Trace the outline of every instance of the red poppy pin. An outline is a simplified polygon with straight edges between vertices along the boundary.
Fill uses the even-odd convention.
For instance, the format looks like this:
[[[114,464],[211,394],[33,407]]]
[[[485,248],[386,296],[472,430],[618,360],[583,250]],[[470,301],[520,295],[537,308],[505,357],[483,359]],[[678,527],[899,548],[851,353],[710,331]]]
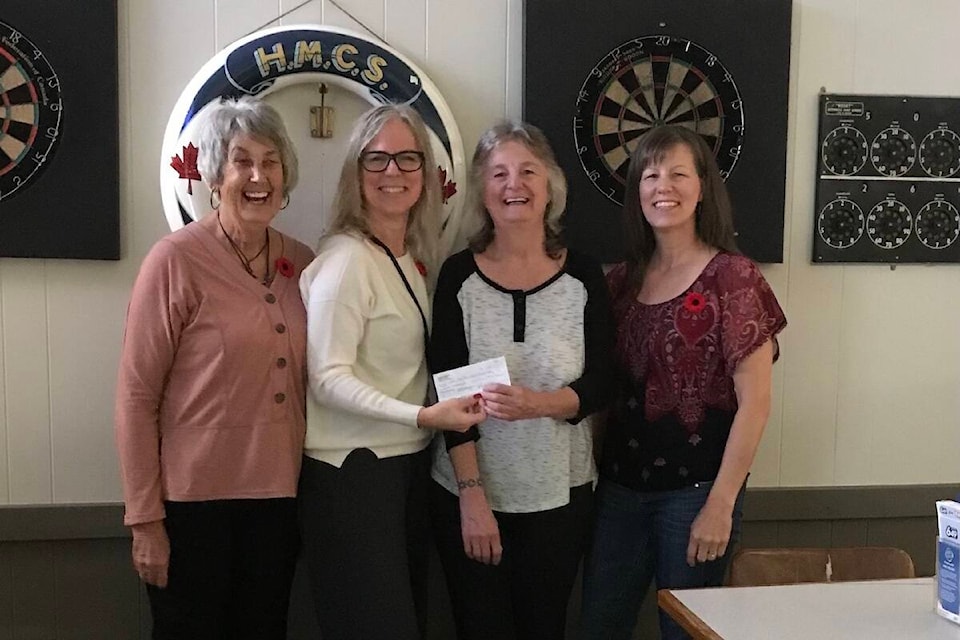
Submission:
[[[294,266],[292,262],[285,257],[281,257],[276,260],[275,264],[277,272],[285,277],[290,278],[294,276]]]
[[[417,269],[421,276],[426,277],[427,273],[427,269],[425,265],[420,260],[415,260],[415,265]]]
[[[705,306],[706,301],[704,295],[698,292],[689,292],[683,302],[683,306],[686,311],[693,313],[699,313]]]

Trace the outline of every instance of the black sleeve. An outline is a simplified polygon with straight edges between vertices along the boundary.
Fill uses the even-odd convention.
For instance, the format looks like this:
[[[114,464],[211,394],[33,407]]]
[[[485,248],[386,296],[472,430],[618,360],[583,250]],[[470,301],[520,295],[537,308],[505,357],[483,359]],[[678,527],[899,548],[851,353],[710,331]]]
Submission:
[[[612,398],[614,381],[613,360],[614,329],[611,306],[607,284],[599,263],[585,255],[572,253],[568,259],[568,273],[582,281],[587,291],[587,300],[584,310],[584,324],[585,364],[581,376],[569,385],[579,396],[579,409],[577,415],[567,421],[574,425],[587,416],[606,407]]]
[[[466,340],[462,309],[458,298],[458,294],[463,282],[473,271],[473,259],[467,250],[446,259],[439,274],[433,302],[432,327],[427,356],[431,373],[438,373],[469,364],[469,350]],[[444,432],[445,445],[447,450],[464,443],[478,440],[480,436],[478,428],[475,424],[465,432]]]

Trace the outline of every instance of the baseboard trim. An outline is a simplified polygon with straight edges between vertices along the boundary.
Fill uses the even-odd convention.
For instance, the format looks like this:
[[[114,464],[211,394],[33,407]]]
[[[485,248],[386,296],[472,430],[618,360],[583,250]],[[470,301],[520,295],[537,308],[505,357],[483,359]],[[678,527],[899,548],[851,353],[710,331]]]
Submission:
[[[933,517],[935,500],[954,498],[960,491],[960,485],[938,484],[934,485],[909,485],[793,488],[748,488],[744,506],[744,520],[760,522],[779,521],[824,521],[858,519],[881,519]],[[118,503],[94,504],[18,505],[0,506],[0,542],[118,538],[129,537],[129,530],[122,525],[123,505]]]
[[[936,516],[935,501],[945,499],[953,499],[960,491],[960,485],[938,484],[934,485],[905,485],[795,488],[766,488],[748,489],[744,504],[744,521],[792,521],[909,518]]]
[[[71,504],[8,506],[0,506],[0,543],[29,541],[95,539],[129,537],[129,530],[122,525],[123,513],[123,505],[118,503],[86,504]]]

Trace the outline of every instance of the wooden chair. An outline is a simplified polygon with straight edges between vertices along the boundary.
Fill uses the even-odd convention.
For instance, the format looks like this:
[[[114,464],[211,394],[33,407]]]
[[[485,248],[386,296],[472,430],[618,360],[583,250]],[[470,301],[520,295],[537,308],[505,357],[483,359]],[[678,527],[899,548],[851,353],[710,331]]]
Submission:
[[[819,582],[830,582],[906,578],[915,578],[914,562],[904,550],[890,547],[853,547],[849,548],[795,548],[773,549],[742,549],[736,552],[731,561],[729,586],[757,586]]]

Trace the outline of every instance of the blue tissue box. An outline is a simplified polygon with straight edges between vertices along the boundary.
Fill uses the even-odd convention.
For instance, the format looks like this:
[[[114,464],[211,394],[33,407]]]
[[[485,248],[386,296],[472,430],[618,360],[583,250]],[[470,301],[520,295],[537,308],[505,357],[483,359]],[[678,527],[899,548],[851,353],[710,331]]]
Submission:
[[[950,540],[939,538],[937,542],[937,613],[955,622],[960,623],[960,544]]]

